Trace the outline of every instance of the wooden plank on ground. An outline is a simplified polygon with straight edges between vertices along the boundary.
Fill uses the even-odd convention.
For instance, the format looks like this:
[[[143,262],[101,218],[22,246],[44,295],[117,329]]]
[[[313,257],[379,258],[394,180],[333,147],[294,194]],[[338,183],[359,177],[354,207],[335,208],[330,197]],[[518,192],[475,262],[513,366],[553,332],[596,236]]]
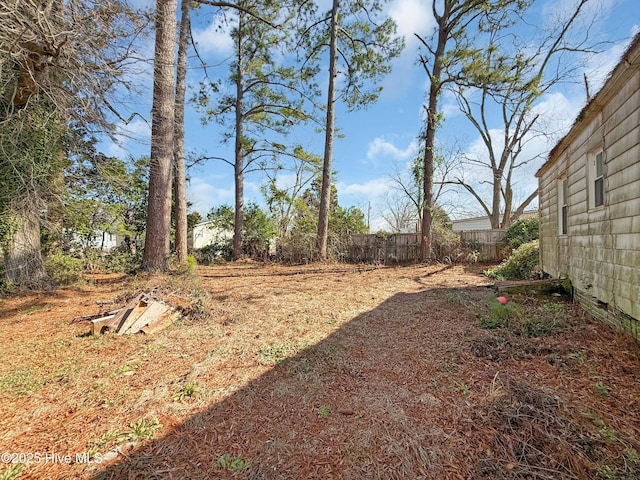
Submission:
[[[128,330],[145,311],[147,311],[150,304],[150,300],[144,296],[139,302],[123,320],[117,329],[117,334],[122,335]]]
[[[96,335],[102,333],[103,327],[109,324],[115,316],[115,314],[111,314],[106,316],[91,320],[91,334]]]
[[[152,300],[147,309],[131,324],[127,330],[120,330],[118,334],[130,334],[137,333],[157,318],[162,316],[169,308],[169,306],[163,302]]]
[[[144,294],[140,294],[129,302],[126,306],[119,311],[112,319],[104,323],[101,328],[102,332],[109,330],[113,330],[118,331],[122,324],[131,313],[139,304],[141,300],[144,296]]]
[[[181,314],[177,311],[167,311],[163,316],[158,317],[143,328],[138,333],[151,334],[157,332],[166,328],[172,324],[180,318]]]

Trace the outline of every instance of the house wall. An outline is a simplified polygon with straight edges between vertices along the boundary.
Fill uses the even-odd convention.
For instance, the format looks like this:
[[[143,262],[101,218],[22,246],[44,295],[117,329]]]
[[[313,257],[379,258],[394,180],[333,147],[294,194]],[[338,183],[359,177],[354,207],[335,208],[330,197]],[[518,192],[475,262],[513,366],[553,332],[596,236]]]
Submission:
[[[193,236],[193,249],[199,249],[218,242],[229,240],[233,238],[233,232],[231,231],[223,230],[213,227],[212,222],[204,222],[194,226],[192,234]]]
[[[619,67],[600,92],[583,112],[570,133],[552,152],[548,162],[539,170],[541,266],[544,271],[554,277],[571,279],[578,299],[601,317],[615,316],[619,313],[637,334],[639,322],[627,322],[626,315],[640,321],[640,73],[636,69],[621,75]],[[594,153],[601,149],[604,153],[604,206],[593,206],[593,169]],[[568,218],[566,235],[561,235],[561,180],[568,179]]]

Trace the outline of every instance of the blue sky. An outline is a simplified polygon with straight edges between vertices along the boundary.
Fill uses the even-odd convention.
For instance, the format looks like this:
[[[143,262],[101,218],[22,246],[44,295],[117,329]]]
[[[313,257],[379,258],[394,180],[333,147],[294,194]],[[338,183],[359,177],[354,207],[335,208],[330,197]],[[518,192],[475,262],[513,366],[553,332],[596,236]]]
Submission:
[[[336,172],[339,203],[344,206],[355,206],[371,214],[372,230],[388,228],[383,218],[396,197],[390,177],[396,172],[406,171],[407,165],[416,155],[418,148],[417,136],[423,121],[422,113],[428,81],[424,72],[416,63],[418,46],[414,33],[427,37],[434,25],[430,10],[431,0],[393,0],[388,3],[387,10],[398,25],[398,32],[405,36],[406,47],[401,57],[394,61],[392,73],[382,81],[384,89],[378,102],[367,109],[349,113],[338,105],[337,124],[345,138],[336,139],[333,166]],[[640,5],[637,0],[591,0],[599,18],[592,31],[594,38],[608,41],[601,54],[585,59],[585,71],[593,94],[619,59],[631,38],[640,26]],[[540,99],[536,106],[553,135],[549,138],[534,140],[529,143],[526,154],[536,158],[517,178],[516,191],[523,199],[537,187],[535,172],[543,162],[546,153],[567,130],[586,101],[583,79],[580,72],[575,82],[559,86]],[[204,215],[212,208],[224,204],[233,204],[233,172],[230,166],[217,160],[191,169],[188,195],[194,209]],[[198,43],[200,54],[212,65],[221,65],[211,70],[215,75],[226,76],[229,68],[223,62],[230,52],[231,45],[227,33],[219,28],[219,19],[210,7],[204,7],[193,19],[194,37]],[[470,155],[483,156],[483,151],[477,133],[459,111],[452,96],[445,94],[440,101],[446,118],[438,138],[445,149],[453,145]],[[186,149],[210,156],[230,156],[229,148],[221,143],[221,127],[215,124],[201,125],[198,115],[190,105],[187,109],[186,134]],[[148,155],[150,130],[149,124],[139,118],[126,125],[120,124],[121,140],[118,144],[104,144],[105,153],[122,157]],[[462,192],[451,191],[439,200],[454,218],[481,215],[480,207]],[[149,66],[138,78],[142,93],[128,106],[149,119],[151,79]],[[291,140],[322,156],[323,135],[310,128],[295,132]],[[544,23],[566,4],[573,4],[575,0],[536,0],[536,21]],[[244,192],[248,201],[264,202],[260,190],[265,177],[256,174],[247,176]],[[189,72],[188,84],[197,87],[199,71],[195,68]],[[482,174],[466,167],[464,174],[467,179]],[[151,59],[153,48],[151,39],[146,52]],[[327,9],[331,6],[329,0],[322,0]]]

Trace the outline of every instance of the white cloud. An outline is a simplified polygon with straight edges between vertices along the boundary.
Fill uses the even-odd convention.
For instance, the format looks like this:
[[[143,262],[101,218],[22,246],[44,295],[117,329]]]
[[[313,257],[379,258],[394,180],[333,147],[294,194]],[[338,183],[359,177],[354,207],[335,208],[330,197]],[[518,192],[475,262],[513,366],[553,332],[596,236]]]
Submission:
[[[258,202],[261,200],[260,184],[250,181],[245,180],[244,184],[244,188],[245,202],[255,201]]]
[[[226,188],[217,187],[211,184],[209,178],[195,177],[191,177],[188,188],[188,196],[193,205],[193,210],[205,215],[214,207],[224,204],[233,204],[234,198],[234,189],[233,184]]]
[[[418,41],[414,34],[418,34],[422,36],[427,35],[433,30],[435,23],[429,7],[429,3],[422,0],[396,0],[390,4],[388,11],[389,15],[397,24],[397,30],[399,34],[405,37],[406,47],[406,53],[410,53],[413,58]]]
[[[279,173],[276,178],[276,184],[277,188],[284,190],[289,190],[293,188],[296,184],[297,179],[296,174],[292,173]]]
[[[608,76],[616,66],[620,60],[626,48],[626,44],[616,44],[606,51],[598,54],[591,55],[587,60],[586,68],[585,68],[590,90],[590,94],[593,95],[597,93],[603,85]]]
[[[232,21],[229,21],[225,16],[220,14],[214,17],[209,25],[204,29],[193,29],[193,36],[198,46],[199,51],[204,54],[217,54],[221,56],[229,56],[233,51],[234,47],[230,32],[232,28]]]
[[[584,102],[573,100],[562,93],[558,92],[554,92],[543,96],[539,102],[533,108],[533,113],[540,116],[535,128],[538,131],[542,130],[548,134],[547,150],[551,149],[560,138],[565,135],[584,104]]]
[[[355,183],[347,184],[339,181],[336,186],[341,204],[349,204],[342,199],[352,197],[358,197],[361,201],[364,197],[365,200],[372,201],[382,198],[390,189],[389,179],[385,178],[378,178],[362,183]]]
[[[388,98],[403,98],[408,90],[419,88],[414,85],[417,54],[419,42],[415,35],[416,33],[427,37],[433,29],[434,21],[427,3],[423,0],[394,0],[388,4],[387,14],[397,23],[397,34],[405,38],[405,47],[400,56],[392,60],[392,72],[383,81],[384,95]]]
[[[149,155],[151,129],[150,125],[143,119],[137,118],[128,123],[121,122],[116,125],[116,131],[114,136],[114,140],[105,140],[103,144],[103,149],[105,154],[122,159],[131,156],[136,157],[144,155]]]
[[[123,123],[119,124],[117,128],[118,135],[140,141],[147,141],[150,139],[151,131],[150,123],[140,118],[136,118],[127,124]]]
[[[409,159],[418,152],[418,148],[417,141],[414,139],[409,143],[405,149],[398,148],[394,144],[382,137],[378,137],[368,144],[367,158],[375,162],[376,161],[382,159],[390,159],[396,161],[405,160]]]
[[[445,121],[453,119],[462,116],[463,114],[458,104],[454,93],[449,90],[445,89],[442,93],[440,102],[441,104],[440,110],[444,117]],[[421,114],[423,118],[423,121],[426,121],[426,117],[423,107]]]

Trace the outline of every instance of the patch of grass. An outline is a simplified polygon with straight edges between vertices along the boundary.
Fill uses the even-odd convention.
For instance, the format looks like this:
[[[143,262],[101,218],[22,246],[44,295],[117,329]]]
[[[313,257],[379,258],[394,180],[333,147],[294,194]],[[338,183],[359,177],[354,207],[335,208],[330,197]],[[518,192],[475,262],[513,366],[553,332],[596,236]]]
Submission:
[[[607,480],[621,480],[616,473],[617,469],[608,465],[601,465],[596,468],[596,472],[600,478]]]
[[[482,328],[489,329],[508,328],[522,323],[525,321],[524,310],[521,306],[513,302],[510,302],[504,305],[492,298],[487,305],[487,314],[481,318],[480,325]]]
[[[154,438],[156,433],[163,427],[156,418],[142,418],[134,422],[130,423],[129,427],[125,432],[117,429],[110,430],[99,437],[94,439],[89,442],[88,451],[90,458],[94,458],[99,452],[116,448],[128,441],[133,441],[137,442],[141,440]]]
[[[552,335],[561,331],[566,327],[566,315],[565,308],[562,304],[556,303],[545,303],[534,311],[531,316],[532,317],[524,326],[523,333],[530,337],[539,336]]]
[[[287,362],[287,367],[291,373],[304,373],[302,374],[308,373],[312,371],[314,366],[314,362],[309,360],[305,358],[296,357],[289,362]]]
[[[466,307],[472,306],[474,302],[472,301],[471,294],[467,291],[463,289],[449,289],[446,293],[447,300],[454,302]]]
[[[624,456],[627,463],[633,464],[634,468],[640,469],[640,453],[636,450],[633,448],[626,448],[623,453]]]
[[[193,288],[189,296],[188,317],[195,320],[205,320],[211,317],[212,310],[211,305],[212,301],[209,292],[201,288]]]
[[[102,400],[104,408],[109,408],[118,405],[122,404],[123,402],[127,400],[128,396],[127,392],[123,391],[118,391],[106,396]]]
[[[459,380],[456,384],[458,388],[465,397],[471,395],[471,390],[469,386],[464,382]]]
[[[155,418],[142,418],[134,422],[130,423],[129,428],[125,431],[116,429],[110,430],[99,437],[92,440],[89,443],[88,451],[90,458],[94,458],[98,452],[115,448],[129,441],[137,441],[154,438],[157,433],[162,427],[159,421]]]
[[[611,393],[612,389],[612,388],[608,386],[601,381],[597,381],[594,386],[594,390],[600,395],[607,397],[609,397]]]
[[[256,354],[258,363],[262,365],[274,365],[282,362],[288,358],[295,355],[301,347],[294,342],[289,341],[276,344],[266,345],[261,346]]]
[[[218,462],[217,462],[220,467],[233,473],[234,475],[239,473],[250,468],[251,462],[243,459],[239,456],[233,456],[227,453],[218,458]]]
[[[47,380],[46,378],[40,378],[35,375],[34,372],[28,369],[20,369],[0,377],[0,392],[5,391],[20,395],[24,395],[32,393],[40,389],[46,384]]]
[[[585,415],[588,417],[593,421],[594,425],[600,428],[604,427],[605,423],[598,413],[594,412],[589,412]]]
[[[495,299],[491,299],[487,305],[487,313],[481,318],[480,325],[482,328],[491,330],[496,329],[506,329],[515,334],[528,337],[536,337],[552,335],[561,331],[565,328],[566,322],[564,319],[564,307],[560,304],[549,303],[541,306],[535,309],[526,309],[512,301],[504,305],[500,303]]]
[[[110,430],[98,438],[91,441],[90,444],[94,447],[101,449],[110,444],[114,443],[118,443],[118,439],[126,438],[127,434],[119,430],[115,429],[116,430]]]
[[[317,415],[322,418],[326,417],[329,415],[330,411],[330,407],[329,407],[325,405],[320,407],[317,410]]]
[[[565,312],[563,305],[558,303],[545,303],[540,307],[542,312],[543,313],[554,317],[563,316]]]
[[[137,370],[137,366],[128,364],[123,366],[115,373],[117,377],[134,375],[135,374]]]
[[[615,431],[615,430],[609,428],[605,426],[605,427],[601,428],[599,432],[600,435],[602,439],[606,441],[613,442],[617,441],[617,435]]]
[[[175,274],[182,275],[193,275],[195,271],[197,264],[196,258],[192,255],[187,255],[186,262],[181,264],[177,262],[177,258],[175,256],[170,258],[169,263],[171,268]]]
[[[22,463],[13,463],[6,469],[2,472],[0,472],[0,480],[17,480],[22,474],[26,465]]]
[[[499,398],[504,395],[504,390],[502,386],[498,384],[499,372],[496,372],[489,387],[488,398],[492,400]]]
[[[129,430],[126,437],[130,440],[140,440],[153,438],[155,435],[162,427],[157,418],[142,418],[135,422],[132,422],[129,426]]]
[[[520,327],[520,333],[529,337],[536,337],[552,335],[561,331],[564,327],[564,321],[559,319],[555,319],[544,315],[540,316],[535,316],[532,318],[526,320]]]
[[[625,448],[622,454],[622,457],[624,462],[622,466],[611,466],[607,464],[599,465],[595,470],[599,478],[606,480],[634,480],[640,478],[640,454],[633,448]]]
[[[172,396],[172,400],[182,402],[195,399],[201,391],[200,387],[195,382],[189,382],[184,385],[176,392]]]
[[[104,450],[115,447],[125,442],[129,437],[128,433],[116,429],[114,430],[110,430],[99,437],[90,441],[88,451],[90,458],[94,458],[97,453]]]
[[[569,359],[577,361],[580,364],[584,364],[586,360],[586,359],[583,352],[573,352],[566,355]]]

